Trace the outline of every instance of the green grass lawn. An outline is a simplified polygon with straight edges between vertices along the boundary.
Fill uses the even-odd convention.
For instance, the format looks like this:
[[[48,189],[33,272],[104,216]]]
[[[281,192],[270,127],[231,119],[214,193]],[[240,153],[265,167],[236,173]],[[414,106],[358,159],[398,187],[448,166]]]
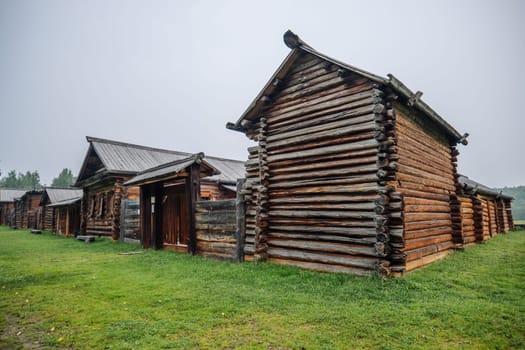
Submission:
[[[317,273],[279,265],[247,263],[239,264],[218,262],[188,255],[164,251],[142,250],[137,246],[102,240],[89,244],[44,233],[34,236],[26,230],[12,230],[0,226],[0,349],[30,348],[119,349],[462,349],[525,349],[525,232],[519,231],[497,236],[487,243],[473,246],[399,279],[364,278],[347,275]],[[134,250],[137,254],[120,255]]]

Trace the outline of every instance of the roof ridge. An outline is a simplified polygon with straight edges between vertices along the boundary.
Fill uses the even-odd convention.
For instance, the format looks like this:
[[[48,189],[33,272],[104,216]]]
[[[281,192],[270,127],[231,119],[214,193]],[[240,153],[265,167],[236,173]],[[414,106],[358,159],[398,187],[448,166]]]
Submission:
[[[177,154],[182,155],[190,155],[194,153],[178,151],[164,149],[153,147],[136,144],[125,142],[94,137],[86,136],[87,141],[90,143],[94,142],[110,144],[120,146],[125,146],[140,149],[152,151],[157,151],[165,153]]]

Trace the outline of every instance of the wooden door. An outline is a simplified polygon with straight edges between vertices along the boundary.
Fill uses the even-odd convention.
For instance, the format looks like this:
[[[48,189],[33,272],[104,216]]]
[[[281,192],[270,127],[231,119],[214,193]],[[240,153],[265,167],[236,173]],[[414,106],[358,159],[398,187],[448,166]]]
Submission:
[[[189,240],[188,219],[188,213],[184,189],[179,186],[165,189],[162,199],[162,223],[163,247],[180,251],[188,251]]]

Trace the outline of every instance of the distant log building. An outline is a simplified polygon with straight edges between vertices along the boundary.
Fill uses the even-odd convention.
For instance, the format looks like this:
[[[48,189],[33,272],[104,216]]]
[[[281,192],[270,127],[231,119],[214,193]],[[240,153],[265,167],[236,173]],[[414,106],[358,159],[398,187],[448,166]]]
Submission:
[[[25,194],[26,190],[10,189],[0,188],[0,225],[12,226],[16,226],[15,221],[15,199],[21,197]]]
[[[81,208],[81,231],[88,234],[110,236],[115,240],[128,237],[121,230],[133,232],[132,238],[140,240],[145,247],[166,248],[175,250],[196,252],[197,246],[195,219],[195,205],[197,201],[210,201],[236,197],[236,180],[243,176],[243,162],[233,160],[159,149],[97,138],[88,137],[89,148],[80,171],[76,185],[84,190]],[[133,201],[137,207],[130,215],[123,210],[125,201]],[[139,215],[138,206],[142,207]]]
[[[247,259],[278,262],[317,270],[368,274],[376,271],[385,275],[405,272],[429,263],[448,254],[458,241],[467,243],[473,240],[474,219],[462,220],[462,215],[472,212],[466,200],[457,193],[458,181],[457,167],[458,143],[466,144],[466,136],[458,132],[421,99],[422,92],[414,93],[391,74],[384,78],[333,59],[313,49],[289,30],[283,37],[291,52],[237,122],[228,124],[227,128],[242,132],[258,144],[248,149],[249,157],[246,163],[246,182],[243,192],[246,203],[246,243],[244,250]],[[505,227],[505,216],[495,221],[499,230]],[[465,228],[463,237],[458,231],[461,224]],[[504,212],[489,206],[488,211]]]
[[[48,187],[44,189],[40,204],[42,208],[41,223],[39,228],[51,231],[66,236],[74,235],[80,228],[80,202],[84,192],[80,189],[74,188],[64,188]]]

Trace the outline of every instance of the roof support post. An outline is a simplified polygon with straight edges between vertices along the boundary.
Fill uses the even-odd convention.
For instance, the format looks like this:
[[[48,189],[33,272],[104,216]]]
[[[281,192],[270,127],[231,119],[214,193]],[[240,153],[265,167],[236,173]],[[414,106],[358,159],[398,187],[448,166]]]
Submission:
[[[196,210],[196,206],[195,206],[200,194],[200,162],[194,162],[189,168],[189,175],[186,181],[186,193],[188,206],[189,222],[189,253],[196,254],[197,250],[196,227],[196,220],[195,216]]]

